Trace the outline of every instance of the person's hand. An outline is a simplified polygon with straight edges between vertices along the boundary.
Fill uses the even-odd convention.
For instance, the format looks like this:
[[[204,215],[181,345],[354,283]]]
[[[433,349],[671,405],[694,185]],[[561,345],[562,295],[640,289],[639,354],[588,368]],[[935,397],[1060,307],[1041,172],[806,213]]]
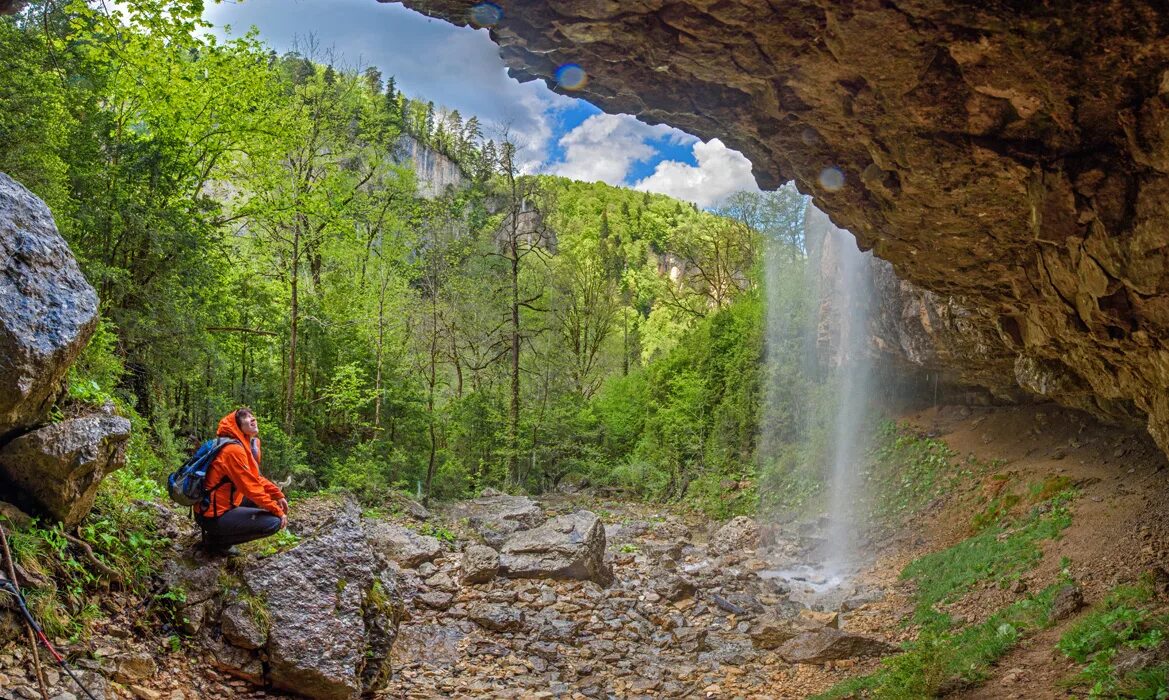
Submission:
[[[277,501],[278,505],[281,509],[286,516],[289,510],[289,506],[288,502],[286,498],[282,498]]]
[[[287,526],[287,516],[281,516],[280,519],[280,529],[282,530],[286,528]]]

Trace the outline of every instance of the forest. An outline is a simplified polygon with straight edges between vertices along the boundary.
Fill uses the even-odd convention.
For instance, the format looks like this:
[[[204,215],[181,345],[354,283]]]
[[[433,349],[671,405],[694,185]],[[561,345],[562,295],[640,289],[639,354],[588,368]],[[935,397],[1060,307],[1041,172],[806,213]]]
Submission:
[[[619,486],[643,498],[693,502],[721,516],[755,509],[759,492],[764,307],[762,281],[765,257],[782,265],[792,314],[804,304],[803,198],[790,187],[769,193],[740,193],[712,212],[659,195],[520,172],[507,134],[486,134],[478,121],[401,91],[375,68],[354,69],[307,40],[304,50],[277,56],[254,32],[224,40],[207,30],[200,1],[134,0],[109,13],[84,2],[46,3],[0,23],[0,159],[6,171],[45,200],[101,300],[101,327],[68,380],[68,401],[115,404],[137,428],[123,479],[158,482],[231,408],[248,404],[261,419],[266,472],[295,491],[345,490],[374,505],[395,489],[426,500],[465,497],[489,486],[538,492],[567,483]],[[403,147],[413,142],[451,159],[462,183],[427,197]],[[789,415],[786,439],[795,443],[803,418]]]

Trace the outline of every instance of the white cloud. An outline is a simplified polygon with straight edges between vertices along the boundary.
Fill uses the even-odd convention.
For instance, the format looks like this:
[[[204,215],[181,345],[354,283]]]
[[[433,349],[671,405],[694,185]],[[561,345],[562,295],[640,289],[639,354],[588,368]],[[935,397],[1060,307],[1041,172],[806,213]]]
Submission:
[[[732,193],[743,190],[757,191],[758,187],[752,174],[751,165],[747,158],[737,151],[727,148],[718,138],[705,143],[701,142],[694,143],[693,151],[697,166],[675,161],[664,161],[659,163],[652,174],[636,183],[634,189],[665,194],[680,199],[693,202],[704,208],[715,206]]]
[[[549,172],[584,182],[602,181],[614,185],[624,186],[630,170],[635,163],[651,160],[657,155],[657,150],[646,141],[669,135],[676,143],[693,138],[664,125],[650,126],[629,115],[596,114],[590,117],[560,139],[559,144],[564,150],[563,161],[550,165]]]

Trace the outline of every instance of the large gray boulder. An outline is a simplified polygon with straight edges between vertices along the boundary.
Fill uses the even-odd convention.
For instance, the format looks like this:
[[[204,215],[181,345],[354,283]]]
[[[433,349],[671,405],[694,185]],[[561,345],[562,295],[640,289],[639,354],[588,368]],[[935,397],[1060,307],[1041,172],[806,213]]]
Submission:
[[[347,700],[369,690],[364,681],[367,664],[385,664],[394,636],[380,640],[370,638],[371,625],[388,628],[387,621],[373,619],[393,616],[389,607],[377,609],[389,593],[384,590],[387,577],[375,569],[378,560],[364,534],[358,504],[346,499],[331,508],[327,505],[309,510],[291,523],[292,532],[312,535],[296,547],[245,569],[243,579],[250,593],[266,602],[271,623],[266,648],[269,664],[268,680],[273,686],[323,700]]]
[[[68,246],[57,230],[50,212],[42,201],[7,175],[0,173],[0,359],[0,438],[44,422],[68,368],[86,345],[97,325],[98,296],[82,274]]]
[[[99,413],[49,425],[16,438],[0,449],[0,474],[35,502],[50,515],[70,528],[77,524],[91,510],[98,486],[105,475],[124,465],[125,447],[130,435],[131,421],[119,416]]]
[[[460,564],[461,580],[464,584],[479,584],[486,583],[494,579],[499,569],[499,554],[493,549],[484,545],[473,544],[467,546],[464,550]]]
[[[545,578],[591,580],[606,586],[612,579],[612,573],[604,563],[605,537],[603,524],[595,514],[584,510],[554,518],[538,528],[517,533],[504,542],[500,558],[500,573],[513,578]]]
[[[545,522],[546,516],[538,504],[526,497],[508,495],[492,489],[486,489],[479,498],[457,503],[450,507],[447,515],[453,520],[465,520],[470,527],[481,536],[486,544],[494,548],[498,549],[506,539],[515,533],[537,527]]]
[[[396,637],[400,614],[401,592],[394,565],[377,556],[366,536],[358,504],[349,499],[318,498],[293,504],[288,529],[302,539],[292,548],[269,556],[251,555],[212,559],[200,553],[170,560],[162,577],[170,591],[183,591],[180,616],[190,621],[190,631],[222,671],[257,684],[264,684],[318,700],[350,700],[379,690],[390,676],[389,654]]]
[[[407,568],[413,568],[425,562],[434,560],[442,552],[442,546],[438,539],[431,536],[421,535],[406,527],[378,520],[369,519],[364,522],[366,537],[376,553]]]

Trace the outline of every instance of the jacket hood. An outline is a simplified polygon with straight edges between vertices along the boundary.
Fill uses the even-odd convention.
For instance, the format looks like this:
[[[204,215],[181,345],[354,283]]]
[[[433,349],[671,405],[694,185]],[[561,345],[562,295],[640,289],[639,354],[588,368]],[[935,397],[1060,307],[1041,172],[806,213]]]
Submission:
[[[232,411],[221,419],[218,425],[217,432],[217,437],[228,437],[237,440],[247,453],[249,465],[257,466],[255,458],[252,453],[251,444],[249,440],[239,427],[235,418],[235,411]]]

